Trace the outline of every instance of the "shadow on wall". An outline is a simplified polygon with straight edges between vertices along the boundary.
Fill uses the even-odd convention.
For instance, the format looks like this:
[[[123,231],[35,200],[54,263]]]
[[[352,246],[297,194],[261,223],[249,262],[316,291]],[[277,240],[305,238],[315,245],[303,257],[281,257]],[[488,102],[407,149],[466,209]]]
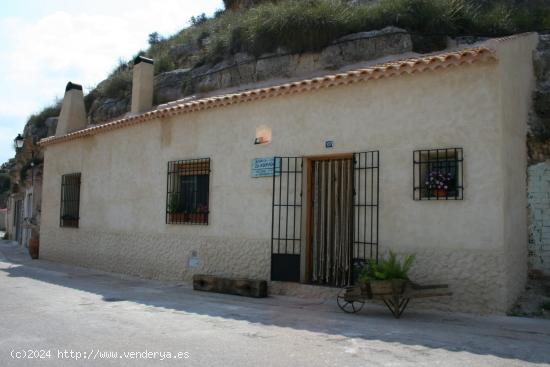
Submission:
[[[127,301],[154,307],[257,324],[302,330],[318,333],[414,346],[421,346],[432,349],[444,349],[455,353],[465,352],[480,355],[491,355],[499,358],[537,363],[550,363],[550,356],[542,341],[550,337],[549,333],[508,329],[499,323],[502,318],[486,319],[480,324],[479,319],[464,317],[457,318],[450,314],[409,312],[399,321],[381,307],[369,304],[361,314],[350,315],[342,313],[334,303],[305,302],[286,297],[255,299],[192,291],[187,285],[139,279],[53,263],[44,260],[34,261],[23,255],[15,245],[0,241],[1,248],[14,265],[0,270],[10,277],[22,277],[100,295],[105,302]],[[515,344],[513,348],[503,347],[511,343]]]

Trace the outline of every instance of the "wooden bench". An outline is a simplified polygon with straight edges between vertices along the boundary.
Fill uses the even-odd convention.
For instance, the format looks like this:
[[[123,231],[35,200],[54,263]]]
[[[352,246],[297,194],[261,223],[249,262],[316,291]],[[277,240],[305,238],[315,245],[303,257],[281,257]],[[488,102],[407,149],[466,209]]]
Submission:
[[[197,274],[193,276],[193,290],[230,294],[258,298],[267,297],[267,282],[264,280],[256,280],[236,278],[227,278],[209,275]]]

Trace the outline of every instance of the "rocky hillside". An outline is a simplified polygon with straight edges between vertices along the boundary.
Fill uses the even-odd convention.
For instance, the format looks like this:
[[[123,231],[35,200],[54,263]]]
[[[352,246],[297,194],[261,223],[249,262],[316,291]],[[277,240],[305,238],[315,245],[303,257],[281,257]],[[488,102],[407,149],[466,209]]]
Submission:
[[[167,38],[154,33],[149,36],[149,48],[136,53],[155,59],[155,104],[164,103],[187,96],[211,92],[220,89],[240,87],[279,78],[290,78],[308,75],[320,70],[334,70],[343,66],[391,54],[413,51],[428,52],[444,48],[448,37],[467,36],[497,36],[532,30],[550,29],[550,3],[544,0],[290,0],[224,0],[226,9],[218,11],[211,19],[202,14],[191,19],[190,26]],[[109,76],[85,96],[89,124],[98,124],[125,114],[129,110],[132,61],[120,63]],[[32,136],[35,141],[53,133],[60,104],[54,104],[31,116],[24,131],[25,136]],[[17,158],[17,166],[24,167],[29,163],[27,158]]]

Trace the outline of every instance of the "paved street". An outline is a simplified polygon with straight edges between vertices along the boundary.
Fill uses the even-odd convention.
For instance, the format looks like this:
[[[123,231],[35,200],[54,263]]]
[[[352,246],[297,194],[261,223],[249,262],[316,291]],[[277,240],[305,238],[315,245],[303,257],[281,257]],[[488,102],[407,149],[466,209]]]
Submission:
[[[548,365],[550,361],[550,321],[507,317],[482,317],[435,313],[407,312],[402,320],[394,320],[384,308],[371,305],[355,316],[341,313],[334,303],[285,297],[253,299],[224,295],[194,292],[185,284],[145,280],[52,263],[43,260],[33,261],[19,251],[15,245],[0,241],[0,366],[263,366],[466,366],[513,366]]]

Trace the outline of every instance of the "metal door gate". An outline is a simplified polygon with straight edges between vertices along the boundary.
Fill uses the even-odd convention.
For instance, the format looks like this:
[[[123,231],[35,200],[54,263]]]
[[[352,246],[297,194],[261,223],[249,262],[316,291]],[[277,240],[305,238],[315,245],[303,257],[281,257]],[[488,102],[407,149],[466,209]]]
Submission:
[[[304,157],[275,157],[273,167],[272,220],[271,253],[271,280],[300,282],[302,245],[303,169]],[[346,269],[347,274],[343,277],[339,277],[337,283],[344,281],[352,284],[357,275],[356,270],[369,261],[378,261],[379,225],[379,151],[374,151],[353,153],[353,175],[352,182],[353,198],[351,202],[352,219],[350,223],[352,236],[349,236],[349,245],[351,249],[348,253],[351,266],[341,267]]]
[[[275,157],[273,167],[272,233],[271,248],[271,280],[299,282],[300,278],[302,218],[303,157]]]
[[[370,151],[368,152],[354,153],[353,157],[354,171],[353,193],[354,197],[353,202],[353,223],[352,258],[353,270],[360,268],[366,261],[378,261],[379,223],[379,151]],[[351,278],[352,283],[357,274],[352,274]]]

